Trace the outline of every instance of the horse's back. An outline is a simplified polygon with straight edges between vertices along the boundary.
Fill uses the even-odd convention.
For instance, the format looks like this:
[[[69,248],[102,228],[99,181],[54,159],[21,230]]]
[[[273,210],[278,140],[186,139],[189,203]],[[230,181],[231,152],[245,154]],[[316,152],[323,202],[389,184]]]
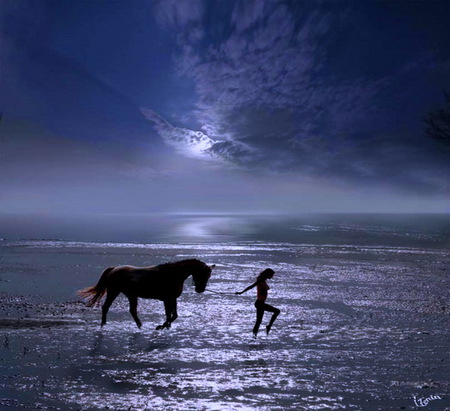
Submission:
[[[122,265],[120,266],[116,266],[113,271],[134,272],[149,272],[156,271],[158,270],[158,266],[154,266],[140,267],[129,265]]]
[[[146,267],[139,267],[128,265],[124,265],[120,266],[116,266],[109,274],[110,281],[123,281],[125,285],[126,281],[131,281],[135,282],[147,277],[153,277],[157,275],[158,271],[156,266]]]
[[[109,275],[109,286],[127,294],[135,295],[146,298],[160,298],[159,288],[163,285],[164,281],[160,274],[157,266],[139,267],[128,265],[114,267],[114,268]]]

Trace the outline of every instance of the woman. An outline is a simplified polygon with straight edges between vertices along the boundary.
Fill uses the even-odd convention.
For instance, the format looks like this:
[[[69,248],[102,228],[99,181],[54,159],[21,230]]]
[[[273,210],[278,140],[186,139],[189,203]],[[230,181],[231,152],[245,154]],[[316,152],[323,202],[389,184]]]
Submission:
[[[273,313],[270,321],[266,328],[267,335],[269,333],[271,328],[273,324],[280,312],[280,310],[272,306],[265,303],[268,293],[269,287],[266,282],[267,279],[272,279],[274,274],[274,270],[267,268],[259,274],[256,281],[251,285],[244,290],[240,292],[236,292],[236,294],[242,294],[247,291],[256,286],[257,288],[257,299],[255,303],[255,306],[257,310],[257,317],[255,325],[253,331],[254,338],[256,338],[258,331],[264,315],[264,311],[268,311]]]

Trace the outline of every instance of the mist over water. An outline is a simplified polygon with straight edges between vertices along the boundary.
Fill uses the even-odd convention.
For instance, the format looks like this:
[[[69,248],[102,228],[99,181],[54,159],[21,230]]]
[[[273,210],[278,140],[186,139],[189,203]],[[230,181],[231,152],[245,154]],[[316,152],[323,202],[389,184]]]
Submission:
[[[257,241],[288,242],[298,244],[347,244],[425,246],[444,247],[449,244],[450,230],[450,216],[435,214],[332,214],[289,216],[283,215],[245,215],[223,214],[214,215],[190,214],[177,215],[150,214],[148,215],[111,215],[56,217],[37,215],[33,216],[5,215],[0,216],[0,238],[16,240],[23,239],[52,239],[78,241],[147,243],[154,242],[198,242]]]

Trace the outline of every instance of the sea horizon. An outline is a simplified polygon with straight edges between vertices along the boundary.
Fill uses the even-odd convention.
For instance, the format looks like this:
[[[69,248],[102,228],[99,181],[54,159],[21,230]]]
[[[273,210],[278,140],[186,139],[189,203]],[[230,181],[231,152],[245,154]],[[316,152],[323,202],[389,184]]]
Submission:
[[[306,213],[293,214],[205,213],[147,213],[122,215],[117,214],[64,216],[8,214],[0,214],[0,239],[14,241],[25,240],[100,243],[126,243],[133,244],[166,243],[179,244],[177,243],[267,242],[300,244],[396,246],[435,247],[444,248],[450,245],[450,214],[436,213]]]

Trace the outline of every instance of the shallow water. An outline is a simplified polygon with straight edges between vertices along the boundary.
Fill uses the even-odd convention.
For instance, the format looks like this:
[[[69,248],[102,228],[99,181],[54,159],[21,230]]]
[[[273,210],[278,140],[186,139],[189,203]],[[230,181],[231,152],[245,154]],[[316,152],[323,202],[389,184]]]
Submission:
[[[425,246],[413,246],[410,241],[387,244],[302,244],[290,242],[240,241],[197,243],[152,243],[144,244],[49,241],[3,241],[1,245],[0,363],[3,369],[0,384],[0,407],[11,409],[128,409],[219,410],[408,409],[417,409],[415,400],[437,396],[426,406],[428,410],[450,408],[449,320],[450,316],[449,275],[450,249],[430,238]],[[163,303],[151,300],[139,300],[139,314],[144,324],[140,331],[132,321],[125,298],[119,297],[110,309],[107,326],[100,328],[100,310],[85,308],[74,296],[76,289],[95,283],[105,266],[128,263],[139,265],[155,264],[194,256],[216,266],[206,293],[196,294],[188,278],[178,304],[179,317],[170,330],[156,331],[155,326],[163,322]],[[269,303],[282,310],[269,336],[265,335],[266,315],[257,340],[250,333],[255,319],[254,290],[237,297],[234,292],[246,288],[265,267],[272,267],[277,273],[270,282]]]

